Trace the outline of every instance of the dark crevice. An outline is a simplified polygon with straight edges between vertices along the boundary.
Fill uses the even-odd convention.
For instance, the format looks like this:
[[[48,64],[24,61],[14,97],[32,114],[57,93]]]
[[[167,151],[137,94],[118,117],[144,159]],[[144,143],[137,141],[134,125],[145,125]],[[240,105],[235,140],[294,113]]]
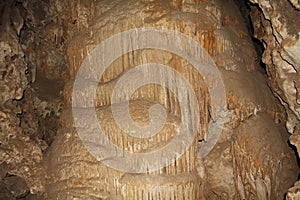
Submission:
[[[293,150],[294,153],[297,160],[296,159],[298,167],[300,167],[300,157],[298,155],[297,148],[292,144],[291,144],[289,140],[287,142],[289,147]],[[299,175],[300,177],[300,174]]]
[[[254,29],[250,14],[251,10],[251,7],[255,6],[257,6],[248,2],[250,1],[246,0],[233,0],[234,4],[235,3],[239,10],[242,16],[242,17],[252,41],[256,52],[257,54],[257,62],[261,68],[262,69],[261,71],[265,74],[267,74],[267,68],[265,63],[263,63],[262,58],[263,53],[265,50],[263,43],[263,42],[258,39],[259,38],[254,37]]]

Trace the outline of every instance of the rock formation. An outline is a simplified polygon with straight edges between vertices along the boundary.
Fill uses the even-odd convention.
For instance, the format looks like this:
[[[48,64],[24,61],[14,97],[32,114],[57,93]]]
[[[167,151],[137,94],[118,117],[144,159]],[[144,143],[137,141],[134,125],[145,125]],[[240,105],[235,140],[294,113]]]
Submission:
[[[254,37],[260,40],[264,47],[262,62],[266,65],[268,81],[268,84],[277,98],[279,99],[284,106],[287,114],[286,128],[292,134],[290,141],[299,150],[298,138],[299,126],[299,97],[298,93],[299,87],[299,77],[298,70],[300,62],[298,55],[300,46],[299,33],[299,18],[300,14],[299,9],[299,1],[290,0],[289,2],[283,1],[269,1],[251,0],[251,18],[253,23],[254,33]],[[298,195],[295,189],[291,189],[287,196],[288,199],[298,199],[293,195]]]
[[[299,185],[297,160],[292,145],[299,147],[299,137],[298,72],[299,30],[298,25],[299,1],[271,1],[249,0],[251,20],[246,26],[242,15],[233,1],[181,0],[76,1],[72,0],[12,1],[1,3],[0,67],[1,71],[0,134],[0,198],[13,199],[17,198],[38,199],[227,199],[285,199],[297,199]],[[153,171],[135,173],[112,168],[97,160],[86,145],[85,140],[78,132],[80,128],[91,132],[95,128],[88,125],[91,118],[87,110],[95,106],[95,114],[108,139],[120,149],[137,153],[143,153],[160,148],[170,143],[177,134],[184,117],[178,97],[180,81],[171,79],[166,81],[177,90],[172,91],[158,84],[148,84],[137,89],[130,97],[129,110],[132,120],[141,126],[147,125],[154,119],[149,110],[155,104],[159,104],[166,109],[166,121],[161,130],[149,138],[136,138],[128,134],[118,126],[111,108],[115,106],[119,115],[123,113],[124,95],[134,85],[124,84],[115,102],[111,99],[114,89],[126,73],[135,67],[146,63],[161,63],[178,72],[192,87],[198,101],[197,105],[191,102],[188,107],[191,112],[198,106],[201,129],[183,154],[174,162],[165,167]],[[95,93],[89,84],[81,85],[85,93],[74,94],[75,81],[82,65],[95,48],[109,37],[129,30],[149,27],[177,31],[192,39],[204,48],[220,73],[226,94],[226,110],[215,112],[209,87],[214,83],[197,71],[189,61],[174,53],[153,48],[130,51],[114,60],[97,82]],[[201,151],[211,133],[209,124],[216,123],[214,115],[222,116],[222,131],[214,148],[204,157]],[[251,38],[251,34],[264,45],[262,60],[266,67],[267,75],[260,65],[260,57]],[[76,110],[80,108],[82,115],[79,121],[74,118]],[[94,96],[93,105],[83,100]],[[191,114],[190,124],[195,124],[196,117]],[[128,167],[138,167],[133,161]],[[152,75],[160,77],[160,73]],[[99,145],[93,142],[89,145]],[[183,41],[169,41],[174,43]]]

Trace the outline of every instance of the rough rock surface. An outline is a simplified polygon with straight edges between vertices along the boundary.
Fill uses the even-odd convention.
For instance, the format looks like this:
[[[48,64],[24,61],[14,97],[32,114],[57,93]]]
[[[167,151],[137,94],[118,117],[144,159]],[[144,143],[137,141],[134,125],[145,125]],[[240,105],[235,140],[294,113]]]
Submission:
[[[295,145],[299,152],[299,145],[298,141],[299,133],[300,108],[299,99],[299,71],[300,61],[299,57],[300,49],[300,30],[299,26],[300,20],[299,1],[290,0],[289,2],[281,0],[277,1],[250,0],[251,4],[251,18],[254,30],[254,36],[261,41],[265,49],[263,53],[262,62],[265,63],[267,71],[268,83],[274,93],[280,100],[284,106],[287,114],[287,118],[286,127],[291,134],[293,134],[290,139],[291,144]],[[287,199],[297,199],[297,193],[295,188],[299,187],[297,182],[294,188],[291,189],[287,195]]]
[[[0,119],[0,168],[6,165],[8,166],[1,170],[5,174],[9,174],[24,178],[29,188],[32,193],[43,192],[44,190],[44,185],[42,177],[44,176],[44,172],[41,166],[42,156],[42,152],[38,145],[27,136],[20,127],[20,117],[23,111],[22,106],[18,103],[23,97],[25,89],[28,87],[28,80],[26,75],[28,71],[28,67],[24,57],[24,52],[21,47],[18,36],[24,24],[20,11],[14,1],[8,1],[1,4],[1,28],[0,41],[1,49],[0,56],[1,76],[0,83],[1,81]],[[4,182],[5,184],[5,178],[2,177]]]
[[[252,6],[251,17],[254,29],[254,36],[260,40],[263,44],[265,49],[262,60],[267,65],[268,82],[273,91],[285,106],[288,116],[288,120],[286,126],[290,133],[294,133],[296,131],[300,117],[300,111],[298,90],[299,82],[298,68],[300,61],[298,55],[300,46],[299,31],[299,20],[300,12],[294,8],[291,4],[281,0],[277,1],[266,1],[252,0],[250,1],[255,4]]]
[[[298,20],[299,12],[299,1],[269,0],[251,0],[251,17],[254,29],[254,36],[263,42],[265,49],[262,61],[267,65],[268,86],[259,64],[259,59],[242,18],[233,2],[229,0],[131,0],[125,1],[113,0],[94,1],[86,0],[41,0],[37,1],[21,0],[0,1],[1,18],[0,32],[0,199],[135,199],[283,199],[286,192],[286,199],[300,199],[299,182],[292,186],[297,179],[298,169],[293,150],[288,145],[288,135],[284,125],[292,135],[289,142],[300,149],[300,141],[298,91],[299,81],[298,68],[300,61],[298,56],[300,45]],[[77,71],[89,52],[99,43],[114,34],[127,30],[142,27],[168,28],[183,33],[201,44],[209,54],[220,70],[226,90],[228,109],[224,116],[224,129],[214,149],[204,158],[199,158],[199,150],[207,136],[209,124],[213,122],[211,103],[203,77],[195,71],[190,63],[173,53],[150,49],[130,52],[115,60],[104,74],[97,87],[95,101],[97,116],[108,137],[116,145],[132,152],[144,152],[166,145],[177,131],[181,121],[180,104],[173,93],[160,86],[154,84],[141,87],[131,96],[130,113],[135,122],[143,126],[150,122],[149,109],[154,103],[159,103],[168,110],[166,124],[158,134],[150,138],[137,140],[118,129],[110,109],[112,90],[125,72],[137,65],[154,62],[168,65],[180,73],[192,85],[198,99],[202,129],[185,153],[174,163],[159,170],[147,173],[129,173],[112,169],[97,161],[86,149],[74,126],[72,111],[72,90]],[[80,125],[87,130],[94,127],[86,126],[90,116],[86,116]],[[85,105],[79,100],[75,106],[85,110]],[[132,85],[124,85],[125,89]],[[117,105],[123,105],[121,100]],[[77,94],[83,98],[87,96]]]
[[[296,163],[293,153],[287,144],[288,135],[283,127],[286,121],[284,111],[279,102],[271,93],[260,70],[255,51],[241,18],[232,2],[212,1],[157,1],[130,1],[122,2],[116,1],[84,2],[77,3],[56,1],[56,6],[63,19],[63,25],[70,40],[67,49],[68,66],[71,80],[66,85],[64,93],[65,103],[70,109],[73,82],[80,65],[90,51],[100,42],[114,34],[133,28],[146,27],[161,27],[179,31],[198,41],[210,55],[221,71],[227,94],[228,111],[224,130],[218,143],[210,154],[203,159],[197,158],[197,152],[191,149],[189,157],[183,157],[189,164],[185,166],[181,164],[170,166],[170,170],[164,170],[148,174],[131,174],[114,170],[106,167],[88,154],[77,135],[72,123],[70,111],[65,110],[61,118],[63,126],[53,144],[49,153],[51,170],[51,176],[48,188],[49,199],[96,198],[112,199],[116,198],[131,199],[150,199],[154,197],[161,199],[171,196],[181,199],[280,199],[296,179],[297,170]],[[115,61],[106,72],[97,89],[95,103],[99,110],[98,116],[100,120],[106,115],[104,126],[108,129],[110,139],[116,143],[127,144],[123,148],[138,151],[130,139],[119,136],[120,133],[105,110],[111,104],[110,95],[112,90],[121,75],[127,70],[139,64],[151,61],[168,64],[184,75],[194,72],[187,70],[189,65],[171,53],[148,50],[125,55]],[[176,101],[162,89],[156,86],[140,88],[132,97],[132,116],[142,123],[146,118],[142,110],[147,110],[147,101],[159,102],[168,109],[170,115],[178,116],[178,110]],[[200,111],[204,128],[211,119],[209,115],[210,105],[206,88],[200,76],[195,80],[189,80],[199,93]],[[199,147],[206,133],[199,133],[197,147]],[[166,131],[159,133],[171,136],[172,130],[166,126]],[[62,12],[64,5],[71,9],[69,13]],[[164,144],[164,140],[153,140],[160,145]],[[182,196],[176,196],[178,190],[182,190]],[[85,107],[80,101],[76,106]],[[159,185],[156,180],[162,180]],[[169,180],[174,180],[171,186]],[[195,184],[201,186],[195,189]],[[269,143],[271,139],[275,145]],[[193,180],[189,177],[198,177]],[[164,101],[167,97],[168,103]],[[81,124],[86,125],[85,121]]]
[[[48,33],[53,32],[53,30],[45,27],[49,22],[43,20],[42,18],[50,19],[51,11],[45,12],[43,10],[52,9],[45,5],[41,6],[39,2],[35,4],[30,1],[18,1],[10,0],[0,2],[1,17],[0,30],[0,71],[1,75],[0,82],[1,87],[0,102],[0,161],[1,181],[6,189],[3,189],[3,199],[9,199],[11,195],[14,198],[28,198],[34,195],[41,199],[44,191],[46,172],[43,163],[43,153],[52,142],[58,126],[58,116],[62,106],[61,99],[59,92],[52,85],[60,86],[58,79],[63,79],[65,67],[56,63],[60,60],[63,54],[59,56],[58,49],[45,35],[50,36]],[[43,87],[48,81],[40,81],[47,78],[56,79],[55,84],[52,83],[51,87]],[[51,52],[52,57],[46,56],[42,57],[38,57],[40,52],[47,51]],[[48,65],[44,63],[38,65],[37,62],[48,60]],[[39,34],[41,30],[46,31],[43,35]],[[43,39],[42,45],[40,45],[41,35]],[[39,78],[35,78],[38,72]],[[33,84],[37,82],[38,87]],[[42,67],[46,73],[43,73]]]

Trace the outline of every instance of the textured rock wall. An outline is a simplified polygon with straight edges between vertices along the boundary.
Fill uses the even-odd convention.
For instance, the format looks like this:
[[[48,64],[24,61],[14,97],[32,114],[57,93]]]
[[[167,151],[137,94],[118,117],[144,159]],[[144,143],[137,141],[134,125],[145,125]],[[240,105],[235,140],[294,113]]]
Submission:
[[[294,153],[288,146],[287,141],[289,136],[284,126],[293,134],[290,139],[291,143],[299,148],[298,114],[298,80],[297,69],[299,62],[297,55],[299,48],[298,27],[299,3],[295,1],[269,1],[251,0],[251,17],[254,29],[254,36],[261,40],[265,47],[263,62],[267,65],[268,79],[268,86],[259,64],[259,59],[240,14],[232,1],[183,0],[99,1],[48,0],[42,1],[14,1],[0,2],[1,15],[0,46],[0,176],[0,199],[26,198],[31,199],[177,199],[282,199],[287,191],[287,199],[299,199],[299,182],[292,186],[297,179],[298,169]],[[174,135],[180,124],[180,115],[179,102],[171,92],[157,85],[149,85],[141,88],[132,95],[130,110],[133,119],[141,125],[147,124],[149,120],[148,110],[155,101],[166,107],[168,112],[166,124],[160,132],[149,140],[135,140],[117,128],[110,109],[112,90],[124,72],[142,63],[154,62],[166,64],[176,70],[191,83],[198,97],[202,130],[189,148],[179,160],[169,166],[155,172],[134,174],[120,171],[110,168],[99,162],[87,151],[77,133],[72,118],[72,88],[76,74],[82,62],[90,51],[100,42],[114,34],[130,29],[141,27],[167,28],[178,31],[192,38],[201,44],[213,59],[221,73],[226,90],[228,109],[224,123],[224,129],[214,149],[204,159],[199,156],[199,150],[208,134],[208,124],[212,123],[211,106],[207,87],[201,74],[197,73],[187,61],[169,52],[150,49],[125,54],[113,63],[103,76],[97,88],[95,102],[98,118],[113,143],[133,152],[144,152],[167,144]],[[81,124],[83,128],[90,129],[86,125],[90,116],[86,116]],[[84,109],[85,105],[78,101],[76,106]]]
[[[296,179],[297,169],[293,152],[287,146],[288,135],[283,127],[286,121],[284,110],[269,89],[258,64],[256,53],[241,18],[232,2],[212,1],[158,1],[108,1],[96,2],[82,1],[77,3],[56,1],[56,7],[62,17],[64,26],[70,41],[67,48],[68,68],[71,80],[66,84],[64,95],[67,108],[60,119],[64,128],[60,130],[49,155],[51,159],[49,163],[51,176],[48,187],[49,198],[58,199],[86,198],[163,199],[169,196],[184,199],[280,199]],[[167,28],[182,32],[200,43],[215,61],[221,71],[227,94],[228,110],[225,128],[218,143],[210,154],[203,159],[197,157],[196,147],[200,147],[202,142],[194,143],[192,147],[176,165],[172,165],[163,170],[148,174],[133,174],[117,171],[106,167],[88,154],[75,131],[70,110],[73,80],[84,58],[97,44],[112,35],[129,29],[150,26]],[[100,121],[104,120],[104,128],[111,133],[110,139],[116,143],[127,143],[123,148],[138,151],[130,138],[124,139],[114,124],[107,106],[111,104],[110,97],[111,91],[119,77],[128,69],[138,64],[154,61],[168,64],[183,74],[194,72],[181,69],[188,68],[188,64],[168,52],[148,50],[125,55],[113,63],[104,75],[103,80],[97,88],[95,103]],[[153,101],[159,102],[169,110],[168,120],[176,127],[179,119],[175,100],[163,90],[156,86],[140,88],[133,96],[131,115],[137,119],[148,119],[145,113]],[[207,126],[210,119],[209,113],[210,105],[206,99],[207,91],[201,77],[197,77],[197,81],[189,80],[199,93],[203,127]],[[167,124],[165,129],[157,135],[171,136],[173,128]],[[166,141],[153,138],[153,143],[163,145]],[[198,135],[199,142],[205,137],[205,132]],[[63,12],[64,5],[70,12]],[[169,99],[169,103],[165,103],[165,98]],[[142,148],[150,148],[146,145]]]
[[[278,97],[285,108],[287,115],[286,129],[293,135],[290,138],[291,144],[295,145],[298,150],[299,148],[299,107],[299,66],[300,62],[299,58],[300,42],[299,35],[300,31],[299,24],[299,18],[300,14],[299,7],[299,1],[290,0],[289,2],[280,0],[278,1],[269,1],[251,0],[251,15],[254,31],[254,37],[258,38],[262,43],[265,49],[263,53],[262,61],[266,64],[267,71],[268,83],[274,94]],[[300,197],[296,190],[298,184],[296,184],[295,188],[291,188],[290,192],[287,195],[287,199],[296,199]]]
[[[298,57],[299,45],[299,30],[298,21],[300,12],[294,8],[291,4],[284,1],[272,1],[268,2],[264,1],[251,1],[253,4],[251,14],[251,18],[253,22],[254,32],[254,36],[259,39],[260,39],[263,44],[265,49],[262,60],[267,65],[268,82],[276,96],[280,99],[282,104],[285,105],[286,111],[288,116],[288,120],[286,125],[289,132],[292,133],[297,129],[299,119],[298,91],[297,93],[298,81],[298,66],[300,61]]]
[[[1,50],[0,55],[1,77],[0,82],[1,86],[0,124],[1,122],[0,137],[0,152],[1,190],[10,190],[12,186],[18,182],[20,182],[20,189],[18,186],[10,191],[3,193],[4,197],[8,199],[25,196],[29,190],[33,193],[42,192],[44,191],[43,185],[44,185],[42,177],[44,176],[44,172],[41,166],[42,156],[42,152],[37,143],[31,140],[29,136],[24,133],[20,126],[20,117],[23,111],[23,106],[18,103],[24,96],[24,92],[27,88],[29,83],[26,75],[28,71],[28,67],[24,57],[25,54],[19,42],[19,38],[20,30],[24,24],[20,11],[13,1],[9,1],[1,4],[1,27],[0,42]],[[15,179],[15,182],[11,177],[15,177],[20,177]],[[27,182],[22,185],[23,179]]]
[[[1,92],[0,109],[1,114],[0,145],[0,153],[1,189],[0,199],[31,198],[36,198],[41,199],[45,189],[45,178],[47,174],[43,161],[44,157],[44,153],[52,142],[58,127],[58,116],[63,106],[60,91],[65,76],[64,55],[61,40],[61,27],[54,22],[53,15],[53,7],[49,7],[47,2],[17,1],[12,0],[0,2],[1,14],[0,48]]]

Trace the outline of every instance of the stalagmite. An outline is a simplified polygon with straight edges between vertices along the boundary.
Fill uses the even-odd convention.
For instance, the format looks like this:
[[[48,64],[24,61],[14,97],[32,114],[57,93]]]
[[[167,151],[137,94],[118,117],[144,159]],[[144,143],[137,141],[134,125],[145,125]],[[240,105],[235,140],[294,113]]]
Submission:
[[[121,77],[129,70],[139,65],[154,62],[166,64],[180,73],[193,87],[198,99],[202,131],[189,149],[174,163],[163,169],[145,174],[137,174],[125,172],[119,172],[100,163],[96,164],[96,160],[89,156],[82,159],[75,158],[83,152],[79,144],[79,140],[74,132],[74,124],[68,120],[73,119],[69,110],[62,117],[64,129],[60,130],[61,135],[51,150],[51,158],[59,157],[51,161],[54,169],[49,189],[51,198],[73,197],[82,198],[87,195],[81,188],[88,187],[88,195],[96,197],[103,195],[114,196],[109,198],[136,199],[190,199],[213,198],[213,194],[220,198],[271,198],[283,197],[284,190],[288,187],[278,185],[278,179],[274,174],[279,174],[281,178],[287,175],[290,185],[294,179],[284,168],[277,168],[265,170],[266,165],[263,157],[256,157],[248,161],[249,168],[238,164],[244,162],[244,157],[248,158],[254,155],[252,151],[240,151],[239,146],[249,139],[241,137],[246,131],[239,132],[241,123],[246,123],[257,115],[271,120],[280,117],[275,113],[280,112],[278,104],[263,81],[263,76],[259,74],[257,65],[255,61],[255,52],[239,16],[235,14],[234,5],[219,1],[215,3],[203,1],[199,2],[179,2],[172,4],[162,1],[129,1],[123,4],[115,2],[107,4],[98,2],[90,8],[95,11],[93,17],[88,19],[89,25],[81,28],[81,32],[69,42],[67,53],[71,78],[65,88],[64,96],[67,107],[72,107],[72,94],[74,81],[76,74],[85,58],[100,42],[113,35],[133,28],[146,27],[166,28],[178,31],[187,35],[200,43],[215,61],[222,73],[226,89],[229,106],[225,128],[218,143],[212,152],[204,159],[197,157],[197,150],[208,131],[208,125],[211,120],[210,112],[211,104],[207,87],[201,74],[197,73],[190,64],[181,58],[169,52],[150,49],[134,51],[123,55],[114,61],[104,73],[96,89],[94,104],[97,108],[97,116],[110,141],[121,148],[135,152],[142,152],[166,145],[176,134],[176,128],[180,123],[180,105],[174,94],[158,85],[152,84],[137,89],[131,96],[130,113],[133,120],[142,125],[149,122],[148,110],[155,101],[166,107],[168,114],[166,124],[162,130],[150,139],[136,139],[121,131],[115,123],[110,109],[112,93]],[[83,94],[75,94],[79,100],[74,103],[81,109],[86,109],[88,105],[83,100],[94,96],[92,87],[87,84]],[[287,146],[283,144],[277,148],[278,153],[267,155],[269,162],[276,163],[286,162],[283,157],[277,154],[290,154]],[[265,126],[277,131],[275,123],[269,122],[255,125],[260,131]],[[257,132],[258,135],[249,135],[249,138],[255,138],[267,142],[267,139],[260,139],[264,133]],[[68,150],[71,141],[76,136],[77,145]],[[248,144],[257,149],[260,144],[250,140]],[[62,147],[64,152],[70,152],[66,156],[60,157]],[[125,85],[124,94],[129,91],[130,85]],[[103,180],[106,184],[102,186],[97,184],[99,180]],[[200,172],[201,167],[205,169],[204,178]],[[62,169],[67,165],[73,165],[66,171]],[[83,169],[91,173],[78,174]],[[87,123],[82,121],[82,126],[85,127]],[[72,134],[64,128],[71,129]],[[73,182],[67,181],[72,177]],[[247,182],[247,177],[252,180]],[[110,18],[114,19],[112,24]]]
[[[125,1],[113,0],[52,0],[30,1],[9,0],[0,3],[0,173],[0,199],[48,199],[69,200],[79,199],[144,200],[250,199],[300,199],[296,151],[300,148],[298,85],[299,47],[299,0],[244,0],[129,0]],[[105,62],[105,70],[101,70]]]

